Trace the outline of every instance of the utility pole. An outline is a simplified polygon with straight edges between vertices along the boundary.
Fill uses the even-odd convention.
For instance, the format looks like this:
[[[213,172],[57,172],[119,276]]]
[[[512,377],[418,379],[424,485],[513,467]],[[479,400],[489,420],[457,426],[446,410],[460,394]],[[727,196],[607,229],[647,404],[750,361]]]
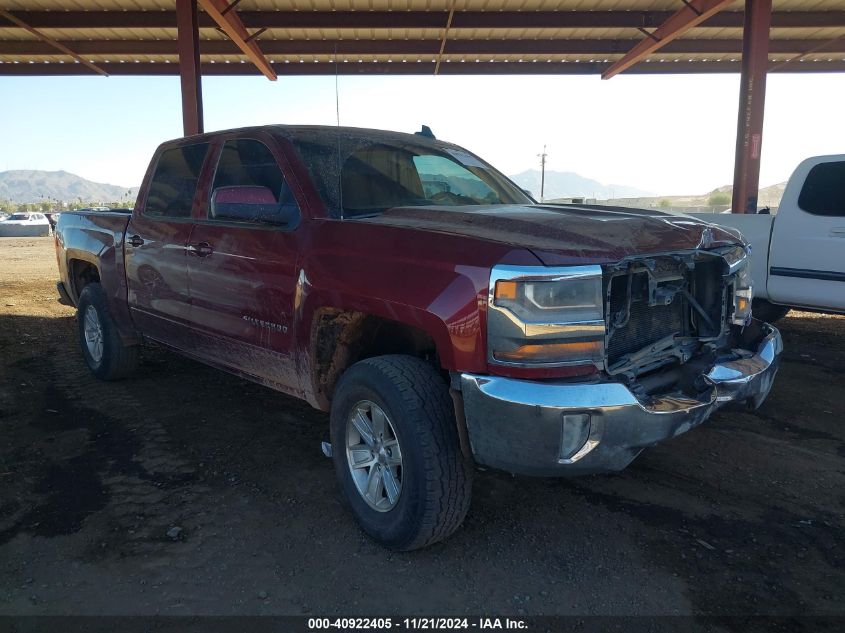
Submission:
[[[545,169],[547,155],[546,150],[546,146],[545,144],[542,153],[537,156],[541,158],[541,193],[540,197],[541,199],[541,203],[544,202],[544,191]]]

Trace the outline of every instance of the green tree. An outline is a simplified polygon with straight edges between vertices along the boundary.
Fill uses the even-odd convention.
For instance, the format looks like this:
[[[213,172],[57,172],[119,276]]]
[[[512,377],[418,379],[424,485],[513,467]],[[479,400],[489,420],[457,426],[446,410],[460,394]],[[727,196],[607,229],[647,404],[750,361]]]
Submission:
[[[659,202],[659,207],[662,208],[667,208],[671,206],[671,204],[670,200],[666,199],[661,199]]]
[[[708,206],[722,206],[730,204],[731,200],[730,196],[726,193],[719,192],[715,192],[710,195],[708,202]]]

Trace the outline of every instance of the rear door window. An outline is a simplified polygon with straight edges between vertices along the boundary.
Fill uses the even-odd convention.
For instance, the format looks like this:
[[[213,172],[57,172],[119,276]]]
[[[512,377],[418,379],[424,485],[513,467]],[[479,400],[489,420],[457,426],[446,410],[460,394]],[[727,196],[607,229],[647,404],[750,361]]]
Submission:
[[[201,143],[164,150],[158,160],[149,188],[144,211],[145,215],[167,218],[190,218],[198,180],[209,145],[205,143]]]
[[[819,164],[813,167],[808,174],[798,200],[799,207],[805,211],[815,215],[839,217],[845,217],[845,161],[839,161]]]
[[[255,139],[234,139],[226,142],[222,148],[211,190],[211,203],[209,209],[209,220],[240,223],[292,227],[299,215],[299,210],[290,188],[273,154],[265,144]]]

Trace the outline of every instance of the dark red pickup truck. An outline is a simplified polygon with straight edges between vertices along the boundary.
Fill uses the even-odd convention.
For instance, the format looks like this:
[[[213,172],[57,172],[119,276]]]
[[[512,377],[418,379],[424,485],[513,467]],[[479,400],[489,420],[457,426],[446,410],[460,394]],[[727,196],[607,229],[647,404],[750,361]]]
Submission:
[[[129,375],[137,362],[139,345],[148,340],[300,398],[330,413],[330,448],[342,493],[365,532],[392,548],[415,549],[446,537],[460,525],[469,505],[473,463],[525,474],[561,476],[623,469],[643,448],[691,429],[727,402],[758,406],[771,389],[782,346],[777,330],[750,317],[751,291],[746,248],[739,236],[691,218],[623,208],[538,204],[484,161],[462,148],[421,135],[343,128],[268,126],[194,136],[162,144],[153,158],[132,212],[62,213],[56,233],[61,296],[78,307],[79,338],[86,362],[97,377],[111,380]]]

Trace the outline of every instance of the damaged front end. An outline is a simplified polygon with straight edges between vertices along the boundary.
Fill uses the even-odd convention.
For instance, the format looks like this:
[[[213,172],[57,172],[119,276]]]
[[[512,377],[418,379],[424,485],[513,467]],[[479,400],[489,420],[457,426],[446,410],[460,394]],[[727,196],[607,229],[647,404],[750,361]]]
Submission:
[[[706,372],[718,362],[740,358],[753,352],[739,347],[742,331],[750,323],[751,285],[746,251],[741,245],[715,250],[700,250],[656,256],[629,258],[605,270],[606,365],[605,370],[609,376],[628,385],[635,394],[645,397],[679,387],[687,395],[698,395],[707,389]]]
[[[614,265],[545,269],[497,267],[492,270],[488,309],[488,358],[498,371],[529,366],[571,372],[556,378],[528,380],[506,375],[462,373],[460,380],[469,439],[476,462],[516,473],[556,476],[615,471],[626,467],[642,449],[685,432],[705,421],[717,409],[733,403],[757,408],[770,393],[783,345],[777,329],[750,318],[751,291],[746,250],[741,245],[629,258]]]

